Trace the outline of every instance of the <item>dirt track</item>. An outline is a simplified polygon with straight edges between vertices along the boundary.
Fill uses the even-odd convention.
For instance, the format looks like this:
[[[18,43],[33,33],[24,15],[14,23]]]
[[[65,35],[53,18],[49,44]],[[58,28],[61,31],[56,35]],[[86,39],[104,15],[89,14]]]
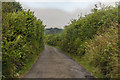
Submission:
[[[43,52],[44,53],[41,53],[37,60],[31,69],[27,74],[25,74],[24,78],[85,78],[86,75],[89,75],[87,76],[92,75],[81,66],[76,62],[69,57],[62,53],[57,49],[53,47],[47,46],[46,44],[45,49]]]

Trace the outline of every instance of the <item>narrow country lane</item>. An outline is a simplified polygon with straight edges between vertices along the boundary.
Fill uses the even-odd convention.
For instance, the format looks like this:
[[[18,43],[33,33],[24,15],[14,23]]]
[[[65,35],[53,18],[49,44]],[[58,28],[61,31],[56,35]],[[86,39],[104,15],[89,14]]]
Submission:
[[[92,75],[81,66],[76,62],[66,55],[62,53],[57,49],[53,47],[47,46],[46,44],[45,49],[43,52],[44,53],[41,53],[37,60],[31,69],[28,73],[24,75],[24,78],[85,78],[86,75]]]

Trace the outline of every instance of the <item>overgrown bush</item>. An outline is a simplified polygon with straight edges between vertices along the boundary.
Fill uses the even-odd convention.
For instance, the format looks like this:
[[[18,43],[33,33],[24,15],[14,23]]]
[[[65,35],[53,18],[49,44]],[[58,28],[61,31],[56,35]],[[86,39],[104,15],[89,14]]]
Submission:
[[[3,42],[2,47],[2,56],[3,72],[3,76],[8,78],[11,77],[17,77],[19,72],[19,71],[27,64],[25,63],[28,59],[30,62],[31,58],[30,56],[38,55],[39,54],[42,49],[43,51],[44,45],[43,39],[44,33],[44,25],[42,25],[42,21],[38,20],[37,19],[34,15],[30,10],[27,11],[21,10],[10,12],[11,11],[4,13],[5,9],[6,10],[4,5],[7,4],[11,4],[9,3],[3,3],[3,10],[2,27],[2,38]]]

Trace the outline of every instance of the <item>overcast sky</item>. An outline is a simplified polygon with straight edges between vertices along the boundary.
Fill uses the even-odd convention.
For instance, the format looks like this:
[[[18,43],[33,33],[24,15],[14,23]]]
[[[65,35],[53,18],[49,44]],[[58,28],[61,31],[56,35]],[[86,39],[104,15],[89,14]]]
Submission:
[[[101,3],[106,5],[110,5],[114,6],[116,1],[120,1],[118,0],[17,0],[15,1],[19,1],[24,9],[29,9],[34,12],[36,17],[42,20],[44,25],[46,25],[46,28],[55,27],[59,28],[63,28],[64,26],[69,24],[71,19],[77,19],[80,15],[84,15],[89,13],[92,11],[90,10],[94,8],[94,4],[101,2]]]

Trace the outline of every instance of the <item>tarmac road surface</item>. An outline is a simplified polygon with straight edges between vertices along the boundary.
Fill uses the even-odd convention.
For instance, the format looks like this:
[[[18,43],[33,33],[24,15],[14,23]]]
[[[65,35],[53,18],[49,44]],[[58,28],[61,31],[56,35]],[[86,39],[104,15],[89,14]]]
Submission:
[[[29,72],[24,75],[24,78],[85,78],[85,76],[92,76],[88,71],[79,64],[69,57],[61,52],[57,49],[53,47],[51,47],[46,45],[45,48],[45,49],[40,55],[37,60],[34,64],[30,70]]]

